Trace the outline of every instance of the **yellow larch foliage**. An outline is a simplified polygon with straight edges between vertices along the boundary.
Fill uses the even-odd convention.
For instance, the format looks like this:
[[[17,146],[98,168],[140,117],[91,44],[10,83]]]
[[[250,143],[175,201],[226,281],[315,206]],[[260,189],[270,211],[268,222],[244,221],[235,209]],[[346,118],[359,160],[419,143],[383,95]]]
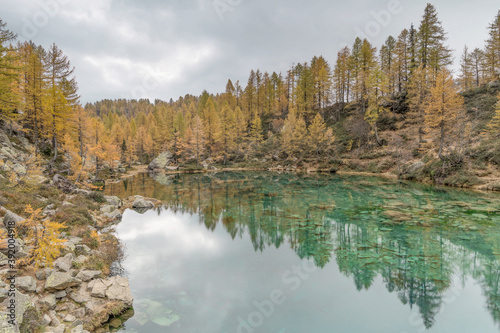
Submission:
[[[30,249],[29,256],[19,261],[19,265],[23,266],[26,265],[33,264],[37,267],[52,267],[54,261],[58,256],[65,240],[58,238],[61,230],[65,228],[65,224],[53,222],[48,219],[43,220],[41,216],[41,209],[34,210],[29,204],[25,210],[28,215],[27,219],[20,223],[20,226],[26,229],[26,235],[24,239],[27,245]]]

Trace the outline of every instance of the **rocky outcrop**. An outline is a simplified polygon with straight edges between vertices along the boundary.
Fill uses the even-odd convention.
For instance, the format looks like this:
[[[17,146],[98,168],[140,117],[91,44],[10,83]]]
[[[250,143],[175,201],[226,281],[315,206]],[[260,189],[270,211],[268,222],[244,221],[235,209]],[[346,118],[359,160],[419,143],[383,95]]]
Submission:
[[[148,165],[148,169],[149,171],[162,170],[168,170],[169,167],[174,167],[173,162],[173,156],[168,150],[157,157]]]

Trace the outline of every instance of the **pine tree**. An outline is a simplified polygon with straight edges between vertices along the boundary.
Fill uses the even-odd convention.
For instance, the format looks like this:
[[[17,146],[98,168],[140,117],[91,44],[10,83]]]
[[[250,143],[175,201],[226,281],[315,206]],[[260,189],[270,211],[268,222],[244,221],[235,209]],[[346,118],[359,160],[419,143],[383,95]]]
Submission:
[[[444,160],[444,150],[447,142],[452,134],[453,130],[462,119],[464,111],[464,102],[463,97],[459,95],[454,83],[453,77],[448,70],[444,69],[438,72],[436,83],[431,89],[425,104],[425,119],[426,133],[431,136],[431,147],[438,147],[438,155],[440,159]]]
[[[495,113],[491,121],[488,123],[487,128],[487,133],[491,135],[492,137],[496,138],[500,136],[500,95],[499,93],[497,102],[495,105]]]
[[[428,67],[432,69],[435,77],[437,72],[447,65],[451,64],[452,58],[451,50],[445,45],[447,39],[443,28],[438,18],[437,12],[434,6],[430,4],[427,4],[421,22],[418,33],[418,50],[419,62],[424,69]]]
[[[485,59],[486,68],[488,77],[490,81],[499,80],[500,78],[500,10],[494,20],[489,26],[489,37],[486,42]]]

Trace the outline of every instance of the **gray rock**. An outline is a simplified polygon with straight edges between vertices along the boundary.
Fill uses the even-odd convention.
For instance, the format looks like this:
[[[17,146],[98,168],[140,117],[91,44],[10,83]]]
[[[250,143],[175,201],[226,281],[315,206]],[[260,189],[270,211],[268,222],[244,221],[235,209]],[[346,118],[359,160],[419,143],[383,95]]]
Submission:
[[[69,240],[69,242],[73,243],[75,246],[78,245],[82,243],[83,239],[79,237],[70,237]]]
[[[4,312],[0,312],[0,332],[5,333],[19,333],[19,329],[17,325],[15,326],[8,323],[8,322],[10,319],[8,313]]]
[[[35,292],[37,287],[36,281],[34,277],[28,276],[22,276],[24,277],[20,277],[16,278],[16,285],[19,290],[29,292]]]
[[[60,205],[63,207],[72,207],[76,206],[76,205],[67,201],[65,201]]]
[[[45,280],[46,278],[46,272],[44,270],[40,270],[36,272],[35,275],[36,278],[41,281],[41,280]]]
[[[62,291],[55,292],[54,295],[57,299],[60,299],[66,297],[67,295],[66,291],[62,290]]]
[[[45,289],[50,292],[64,290],[67,288],[78,286],[82,283],[82,281],[73,277],[69,273],[59,272],[55,272],[48,277],[45,285]]]
[[[152,171],[159,169],[165,170],[172,162],[173,155],[168,151],[167,151],[163,153],[162,153],[151,162],[148,167],[149,170]]]
[[[82,304],[88,302],[90,298],[90,293],[85,290],[87,288],[83,288],[83,287],[77,292],[73,292],[69,294],[69,298],[76,302],[77,303]]]
[[[122,215],[120,211],[116,209],[113,212],[104,214],[106,218],[107,218],[114,221],[119,220],[122,218]]]
[[[154,208],[154,204],[150,201],[145,200],[143,197],[137,197],[133,203],[132,206],[132,208],[137,209],[150,209]]]
[[[56,296],[53,294],[49,294],[49,295],[45,297],[38,302],[41,308],[45,310],[51,310],[55,308],[56,304]]]
[[[102,271],[98,271],[82,270],[77,274],[76,278],[82,280],[83,282],[87,282],[92,280],[98,277],[102,274]]]
[[[85,317],[86,313],[85,308],[80,308],[76,310],[75,309],[74,316],[77,318],[81,319]]]
[[[58,259],[54,261],[54,267],[59,270],[65,272],[69,271],[72,267],[73,262],[75,259],[74,255],[71,253],[69,253],[64,256],[65,257],[58,258]]]
[[[114,276],[108,280],[111,284],[106,291],[106,297],[110,300],[116,300],[124,302],[127,306],[132,306],[133,298],[130,291],[129,284],[128,280],[126,278],[118,276]]]
[[[120,198],[116,196],[104,196],[105,199],[108,204],[119,208],[122,207],[122,202]]]
[[[52,323],[52,318],[47,314],[45,314],[42,319],[41,324],[42,326],[46,326],[50,325],[51,321]]]
[[[34,305],[31,300],[29,296],[23,294],[16,290],[15,293],[15,298],[14,296],[16,306],[16,310],[15,314],[17,323],[22,323],[24,318],[24,314],[28,309],[33,308],[34,308]],[[10,301],[10,299],[6,299],[3,304],[5,305],[7,304],[5,303]]]
[[[110,213],[116,209],[116,206],[110,205],[103,205],[102,207],[101,205],[100,212],[103,213]]]
[[[108,285],[104,284],[103,280],[100,279],[92,281],[92,282],[91,296],[95,297],[104,298],[106,297],[107,286]],[[91,284],[89,284],[89,288],[90,286]]]
[[[76,317],[70,314],[68,314],[68,316],[67,314],[63,320],[66,322],[74,322],[76,319]]]
[[[13,227],[15,227],[16,224],[25,220],[24,218],[8,210],[6,210],[6,214],[4,215],[3,222],[6,228]]]
[[[83,329],[83,325],[79,325],[79,326],[74,327],[71,331],[70,333],[89,333],[89,332]]]

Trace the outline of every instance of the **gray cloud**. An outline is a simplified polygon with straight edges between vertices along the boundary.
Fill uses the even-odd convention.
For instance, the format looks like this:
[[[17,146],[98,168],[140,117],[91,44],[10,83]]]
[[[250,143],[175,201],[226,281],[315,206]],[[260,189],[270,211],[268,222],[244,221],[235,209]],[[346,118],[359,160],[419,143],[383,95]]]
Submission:
[[[364,33],[377,47],[390,35],[397,36],[401,30],[413,23],[418,26],[426,1],[402,0],[342,2],[327,0],[143,0],[0,0],[2,11],[0,16],[22,39],[29,39],[46,47],[54,42],[68,55],[75,66],[83,102],[109,98],[123,98],[142,97],[166,99],[175,98],[189,93],[199,95],[204,88],[214,93],[223,91],[228,78],[246,83],[249,71],[258,68],[264,71],[286,71],[292,63],[309,61],[314,55],[322,55],[333,65],[337,52],[342,46],[351,44],[358,33]],[[456,50],[456,60],[466,43],[470,47],[482,47],[487,35],[487,27],[500,7],[497,0],[464,1],[440,0],[434,2],[449,38],[449,45]],[[390,8],[397,8],[392,14]]]

